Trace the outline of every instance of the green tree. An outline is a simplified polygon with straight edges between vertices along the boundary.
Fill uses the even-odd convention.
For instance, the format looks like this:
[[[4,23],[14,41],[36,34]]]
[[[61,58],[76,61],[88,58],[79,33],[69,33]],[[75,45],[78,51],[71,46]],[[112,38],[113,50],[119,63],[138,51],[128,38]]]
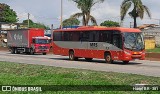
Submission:
[[[22,23],[26,25],[28,24],[28,20],[23,20],[23,22]],[[29,19],[29,24],[32,25],[35,23],[33,21]]]
[[[105,21],[100,24],[101,26],[112,27],[119,27],[120,26],[118,22],[111,21],[107,20],[109,21]]]
[[[145,11],[150,18],[151,18],[151,14],[147,6],[143,5],[142,1],[140,0],[124,0],[121,5],[121,11],[120,9],[121,19],[123,22],[124,18],[126,15],[129,9],[129,7],[130,9],[133,4],[133,10],[132,11],[128,13],[134,20],[134,28],[138,27],[137,26],[137,17],[141,17],[139,18],[143,19]]]
[[[12,10],[9,5],[0,3],[0,22],[14,23],[18,21],[16,12],[14,10],[13,12],[13,8]]]
[[[78,19],[74,18],[70,18],[63,21],[63,26],[73,26],[81,24],[80,23],[80,21]]]
[[[29,28],[37,28],[50,29],[49,27],[41,23],[35,23],[31,20],[29,18]],[[25,20],[22,22],[24,25],[28,25],[28,20]]]
[[[98,3],[101,3],[105,1],[103,0],[71,0],[77,4],[78,9],[82,10],[80,11],[82,12],[74,14],[70,17],[73,18],[77,18],[82,17],[82,24],[85,26],[87,26],[90,20],[93,24],[93,25],[97,25],[97,22],[95,18],[91,15],[91,11],[92,7]]]

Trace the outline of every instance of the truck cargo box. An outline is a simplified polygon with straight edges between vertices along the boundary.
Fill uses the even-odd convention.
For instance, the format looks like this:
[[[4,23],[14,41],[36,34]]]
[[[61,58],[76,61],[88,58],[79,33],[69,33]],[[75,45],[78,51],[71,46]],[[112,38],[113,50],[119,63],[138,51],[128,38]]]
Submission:
[[[44,37],[44,30],[42,29],[37,29],[34,28],[30,29],[25,29],[15,30],[11,30],[7,32],[7,43],[8,47],[29,47],[27,48],[31,47],[32,38],[35,37],[40,37],[38,36]]]

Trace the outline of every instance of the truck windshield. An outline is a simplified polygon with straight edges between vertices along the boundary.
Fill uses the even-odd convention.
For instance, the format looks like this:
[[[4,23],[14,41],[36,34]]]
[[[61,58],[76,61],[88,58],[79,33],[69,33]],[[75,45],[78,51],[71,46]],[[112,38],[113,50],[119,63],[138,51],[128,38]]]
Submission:
[[[47,39],[36,39],[36,43],[39,44],[48,44],[49,42],[49,40]]]
[[[144,42],[143,38],[142,33],[128,32],[123,33],[124,35],[124,47],[127,49],[135,51],[140,51],[144,49]]]

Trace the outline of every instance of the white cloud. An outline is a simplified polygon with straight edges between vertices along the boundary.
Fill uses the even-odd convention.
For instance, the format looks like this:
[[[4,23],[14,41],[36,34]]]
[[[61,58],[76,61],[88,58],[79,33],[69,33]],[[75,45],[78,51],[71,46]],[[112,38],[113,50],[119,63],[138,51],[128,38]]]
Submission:
[[[92,15],[96,18],[99,23],[103,22],[101,21],[110,20],[119,21],[119,18],[120,14],[118,10],[117,11],[117,6],[112,6],[109,2],[105,2],[105,3],[100,4],[94,7],[93,12],[92,10]]]
[[[59,27],[60,22],[59,17],[60,19],[60,1],[62,0],[1,0],[2,3],[5,3],[11,6],[12,9],[15,10],[20,18],[20,20],[24,20],[27,19],[27,13],[29,13],[32,15],[30,16],[33,21],[40,22],[49,25],[54,24],[55,27]],[[99,24],[103,21],[108,20],[119,21],[120,9],[120,4],[121,4],[123,0],[105,0],[105,2],[103,3],[98,4],[94,7],[92,12],[91,13],[97,20]],[[70,0],[63,0],[63,19],[69,18],[70,16],[71,15],[80,11],[81,10],[78,10],[75,3],[74,3]],[[158,19],[160,14],[159,11],[160,1],[158,0],[142,0],[143,4],[149,7],[150,10],[153,18],[157,18]],[[158,20],[148,20],[149,19],[139,20],[138,18],[138,25],[148,23],[153,23],[157,24],[158,22]],[[127,17],[124,22],[125,26],[129,26],[129,23],[134,21],[133,20],[133,19]],[[147,18],[147,16],[144,17]]]

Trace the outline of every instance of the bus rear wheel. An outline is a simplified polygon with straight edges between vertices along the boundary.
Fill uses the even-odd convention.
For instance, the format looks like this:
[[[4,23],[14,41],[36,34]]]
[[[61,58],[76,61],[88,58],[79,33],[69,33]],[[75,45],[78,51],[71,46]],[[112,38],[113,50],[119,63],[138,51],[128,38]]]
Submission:
[[[79,60],[77,59],[79,58],[74,56],[74,52],[73,51],[69,51],[69,59],[73,61],[74,60]]]
[[[113,63],[112,57],[111,57],[110,53],[106,53],[105,55],[105,59],[106,63]]]

